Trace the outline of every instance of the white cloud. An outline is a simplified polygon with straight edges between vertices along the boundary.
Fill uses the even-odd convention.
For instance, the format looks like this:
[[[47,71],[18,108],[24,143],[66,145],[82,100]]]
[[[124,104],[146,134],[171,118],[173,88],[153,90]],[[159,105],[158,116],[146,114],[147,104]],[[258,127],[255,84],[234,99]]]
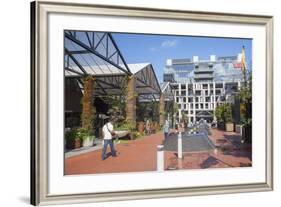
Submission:
[[[157,52],[161,50],[163,48],[168,48],[175,47],[178,43],[178,41],[176,40],[165,40],[167,41],[163,41],[160,45],[160,46],[155,47],[151,47],[150,46],[149,51],[153,52]]]
[[[149,50],[153,52],[159,51],[159,49],[154,47],[149,48]]]
[[[162,41],[161,46],[163,48],[168,48],[176,46],[178,42],[175,40],[167,40],[163,42]]]

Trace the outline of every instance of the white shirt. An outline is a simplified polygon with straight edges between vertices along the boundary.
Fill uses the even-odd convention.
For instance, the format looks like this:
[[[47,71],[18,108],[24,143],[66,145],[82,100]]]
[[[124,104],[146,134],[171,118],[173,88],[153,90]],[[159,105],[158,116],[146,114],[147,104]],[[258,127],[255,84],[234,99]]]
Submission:
[[[112,135],[111,135],[110,131],[113,131],[113,125],[109,122],[103,126],[102,130],[104,135],[104,139],[108,140],[112,139]]]

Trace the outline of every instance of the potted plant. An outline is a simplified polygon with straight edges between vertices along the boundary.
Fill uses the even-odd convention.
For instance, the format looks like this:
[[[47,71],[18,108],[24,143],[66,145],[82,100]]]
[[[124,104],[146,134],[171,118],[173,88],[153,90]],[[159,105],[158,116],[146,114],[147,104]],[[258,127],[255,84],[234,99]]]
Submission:
[[[144,122],[139,122],[138,125],[138,131],[142,136],[144,133],[145,126]]]
[[[65,133],[66,148],[69,149],[76,149],[81,147],[81,140],[77,134],[77,128],[72,128],[74,129],[71,129]]]
[[[234,130],[234,125],[232,117],[232,109],[230,104],[225,104],[225,115],[224,113],[225,119],[225,128],[227,132],[233,132]]]
[[[215,114],[215,115],[217,119],[217,128],[221,130],[225,130],[224,117],[224,109],[223,105],[219,105],[216,107]]]
[[[218,120],[218,127],[221,129],[228,131],[234,131],[234,124],[232,120],[232,111],[231,104],[225,103],[226,104],[221,104],[217,106],[215,113]]]
[[[91,136],[91,135],[87,129],[83,128],[79,128],[78,130],[77,128],[77,139],[78,137],[81,141],[83,147],[89,147],[93,146],[94,142],[94,136]]]

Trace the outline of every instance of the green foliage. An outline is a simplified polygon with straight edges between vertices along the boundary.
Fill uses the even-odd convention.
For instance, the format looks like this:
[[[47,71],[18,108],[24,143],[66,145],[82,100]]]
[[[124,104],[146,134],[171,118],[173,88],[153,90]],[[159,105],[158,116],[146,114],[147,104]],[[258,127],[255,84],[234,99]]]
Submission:
[[[253,75],[249,74],[249,77],[246,83],[239,91],[238,96],[240,100],[240,110],[242,121],[241,119],[241,124],[244,126],[250,127],[252,123],[252,76]]]
[[[144,122],[149,119],[150,120],[154,120],[152,121],[158,120],[159,115],[161,112],[159,114],[159,103],[155,101],[152,101],[148,102],[138,102],[137,105],[137,121],[140,122]]]
[[[91,135],[90,134],[90,133],[87,129],[83,128],[78,128],[77,131],[76,135],[78,139],[83,140],[84,140]]]
[[[124,119],[125,110],[124,97],[120,96],[106,96],[108,97],[103,97],[103,101],[109,106],[108,113],[113,117],[115,121],[123,121]]]
[[[251,127],[252,123],[252,119],[250,118],[242,118],[241,124],[243,125],[241,126],[247,127]]]
[[[184,123],[188,123],[188,118],[187,114],[183,111],[182,112],[182,120]]]
[[[126,120],[125,121],[118,123],[117,124],[117,125],[115,129],[116,130],[122,130],[135,131],[136,129],[134,125]]]
[[[77,128],[74,128],[70,130],[65,133],[65,137],[66,141],[67,141],[71,142],[76,140],[80,138],[77,137]]]
[[[84,92],[82,100],[82,109],[81,120],[82,126],[83,128],[89,130],[87,131],[92,131],[93,129],[93,124],[95,120],[95,118],[96,110],[94,106],[94,101],[93,96],[95,84],[94,82],[94,78],[90,76],[88,76],[84,78]]]
[[[227,103],[223,103],[225,104],[221,104],[216,107],[215,114],[218,120],[225,123],[230,122],[232,122],[232,109],[231,104]]]
[[[141,137],[141,134],[139,132],[135,131],[133,131],[132,134],[133,138],[136,139]]]
[[[173,112],[176,113],[178,112],[179,108],[178,109],[178,105],[179,104],[175,103],[173,105]]]
[[[87,129],[83,128],[74,128],[70,130],[65,133],[65,137],[66,141],[72,142],[73,141],[78,140],[82,141],[86,139],[87,137],[91,136],[92,138],[94,137],[90,135],[90,133]]]

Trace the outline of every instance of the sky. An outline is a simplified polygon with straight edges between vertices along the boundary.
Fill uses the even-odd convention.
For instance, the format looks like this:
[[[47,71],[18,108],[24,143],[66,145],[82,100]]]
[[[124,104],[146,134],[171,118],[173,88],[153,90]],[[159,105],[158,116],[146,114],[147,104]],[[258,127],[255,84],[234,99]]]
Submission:
[[[127,64],[136,63],[151,63],[154,69],[159,82],[163,82],[163,74],[167,58],[168,59],[187,58],[191,58],[194,56],[199,56],[199,59],[208,60],[210,55],[216,55],[216,57],[223,56],[235,56],[242,51],[242,47],[245,46],[246,62],[251,64],[252,56],[252,39],[217,38],[186,36],[162,35],[136,34],[116,33],[112,33],[114,39],[117,44],[119,49],[124,57]]]

